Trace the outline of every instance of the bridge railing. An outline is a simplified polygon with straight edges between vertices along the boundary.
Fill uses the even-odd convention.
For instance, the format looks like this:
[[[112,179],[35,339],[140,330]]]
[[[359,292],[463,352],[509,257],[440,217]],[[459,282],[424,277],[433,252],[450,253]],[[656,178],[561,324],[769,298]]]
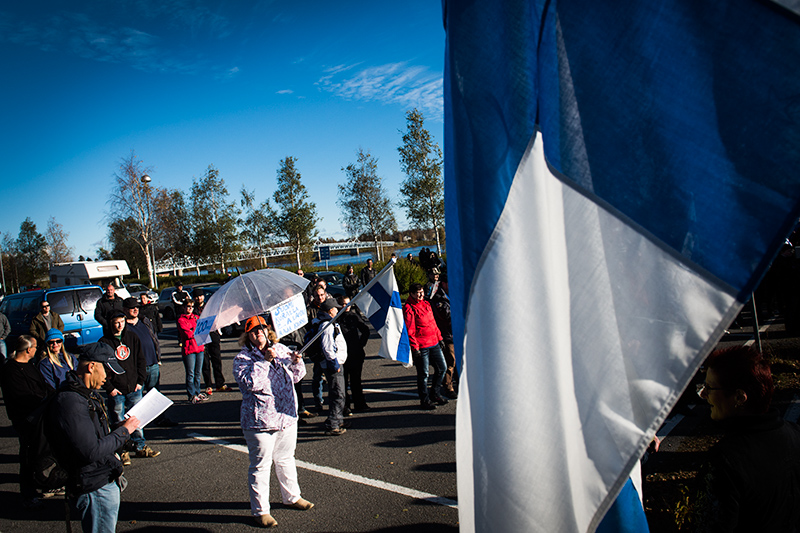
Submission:
[[[197,258],[175,257],[168,255],[155,262],[156,273],[170,272],[176,270],[186,270],[199,268],[220,263],[219,256],[213,256]],[[263,258],[267,259],[294,254],[294,248],[288,246],[259,249],[255,248],[248,248],[224,254],[225,263],[233,263]],[[315,242],[312,248],[312,252],[318,252],[320,246],[327,246],[332,251],[338,251],[355,249],[372,248],[376,246],[374,242],[350,241],[327,243],[319,241]],[[395,246],[395,241],[384,241],[377,244],[383,247],[391,247]]]

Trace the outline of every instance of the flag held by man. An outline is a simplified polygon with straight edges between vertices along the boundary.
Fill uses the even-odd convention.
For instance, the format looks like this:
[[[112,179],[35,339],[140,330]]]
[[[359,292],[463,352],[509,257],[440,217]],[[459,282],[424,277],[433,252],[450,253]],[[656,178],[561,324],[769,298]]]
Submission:
[[[391,262],[352,299],[351,304],[358,305],[382,339],[379,356],[400,362],[407,366],[411,365],[410,346],[407,329],[403,319],[402,306],[397,283],[393,269],[393,262]]]

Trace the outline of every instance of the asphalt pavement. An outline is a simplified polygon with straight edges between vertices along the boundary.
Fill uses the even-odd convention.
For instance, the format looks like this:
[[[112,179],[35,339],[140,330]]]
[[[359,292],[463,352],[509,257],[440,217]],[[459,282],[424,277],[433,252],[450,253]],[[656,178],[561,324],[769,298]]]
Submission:
[[[303,497],[316,505],[307,512],[283,507],[274,473],[271,484],[272,515],[278,522],[278,530],[304,532],[445,532],[458,530],[455,454],[455,401],[429,412],[417,409],[415,370],[377,357],[380,338],[372,332],[363,374],[369,411],[346,418],[352,425],[342,437],[324,436],[324,416],[317,416],[299,427],[297,452],[299,480]],[[157,458],[132,458],[133,464],[124,470],[129,484],[123,494],[117,531],[178,531],[205,532],[257,530],[250,517],[247,480],[248,456],[239,423],[240,395],[231,376],[232,359],[239,349],[235,339],[222,339],[223,370],[233,392],[215,392],[208,401],[195,406],[186,401],[185,376],[173,322],[167,322],[161,337],[163,361],[160,391],[176,403],[166,413],[180,424],[173,428],[145,428],[145,437],[152,448],[162,453]],[[66,530],[63,496],[45,499],[40,509],[28,510],[19,505],[18,488],[17,439],[4,409],[0,407],[0,533],[25,532],[53,532]],[[311,364],[303,386],[307,405],[312,404],[310,393]],[[79,520],[72,520],[73,531],[81,531]]]

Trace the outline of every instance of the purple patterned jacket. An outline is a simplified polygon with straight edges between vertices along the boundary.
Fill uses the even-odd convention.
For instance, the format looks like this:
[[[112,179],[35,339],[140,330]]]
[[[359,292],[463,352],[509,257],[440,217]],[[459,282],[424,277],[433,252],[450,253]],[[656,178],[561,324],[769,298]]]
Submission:
[[[268,363],[258,349],[244,346],[233,362],[233,372],[242,395],[241,417],[241,427],[245,430],[264,431],[283,430],[297,422],[297,400],[293,383],[299,382],[306,374],[305,364],[302,359],[293,365],[289,348],[276,342],[273,346],[276,352],[275,360]]]

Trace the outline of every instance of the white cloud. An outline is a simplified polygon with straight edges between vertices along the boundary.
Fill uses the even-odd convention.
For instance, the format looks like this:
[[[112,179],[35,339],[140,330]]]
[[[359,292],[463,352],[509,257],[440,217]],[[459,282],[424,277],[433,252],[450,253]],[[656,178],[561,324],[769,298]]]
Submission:
[[[201,54],[175,48],[162,37],[122,24],[118,25],[112,22],[103,22],[85,13],[61,12],[38,19],[18,20],[12,15],[0,12],[0,42],[7,41],[49,52],[54,51],[68,52],[80,57],[97,61],[126,64],[136,69],[149,72],[174,72],[186,74],[210,73],[218,78],[227,78],[237,73],[239,67],[225,68],[214,64]],[[179,9],[181,2],[173,3],[168,14],[175,24],[182,23],[188,25],[188,31],[195,32],[202,27],[217,38],[227,32],[225,21],[204,12],[190,16],[187,11]],[[152,16],[154,12],[148,11],[148,15]]]
[[[275,94],[279,94],[283,95],[288,94],[293,94],[294,91],[289,89],[283,89],[285,90],[280,90]]]
[[[386,103],[399,104],[405,108],[418,107],[433,120],[443,120],[443,78],[441,73],[431,73],[427,67],[409,65],[406,61],[365,68],[348,76],[340,76],[340,74],[351,71],[358,65],[338,65],[324,70],[325,75],[321,77],[317,83],[322,89],[333,93],[345,99],[354,100],[376,101]]]

